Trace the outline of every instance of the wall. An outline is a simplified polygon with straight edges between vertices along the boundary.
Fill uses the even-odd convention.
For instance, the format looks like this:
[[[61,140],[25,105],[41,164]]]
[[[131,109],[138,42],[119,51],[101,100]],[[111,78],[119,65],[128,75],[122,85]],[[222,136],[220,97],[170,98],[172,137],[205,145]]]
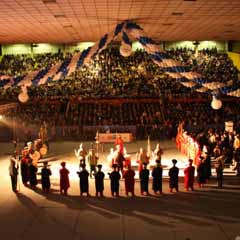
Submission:
[[[57,53],[58,51],[63,49],[63,45],[59,45],[51,44],[42,43],[40,44],[36,44],[36,46],[34,47],[32,47],[32,53],[35,54],[50,53],[50,52],[53,53]]]
[[[79,43],[72,45],[65,45],[64,50],[67,52],[73,52],[77,50],[79,51],[83,51],[85,49],[94,45],[94,42],[81,42],[83,43]]]
[[[240,69],[240,54],[238,53],[228,52],[228,55],[232,60],[234,64],[238,69],[239,71]]]
[[[198,41],[201,43],[198,46],[198,50],[207,49],[205,48],[213,49],[211,48],[216,48],[220,51],[225,51],[226,49],[226,42],[222,41]],[[174,48],[183,48],[194,49],[193,41],[179,41],[175,42],[165,42],[165,48],[166,50]]]
[[[31,54],[31,45],[29,44],[10,44],[8,45],[2,45],[2,55],[9,54]]]

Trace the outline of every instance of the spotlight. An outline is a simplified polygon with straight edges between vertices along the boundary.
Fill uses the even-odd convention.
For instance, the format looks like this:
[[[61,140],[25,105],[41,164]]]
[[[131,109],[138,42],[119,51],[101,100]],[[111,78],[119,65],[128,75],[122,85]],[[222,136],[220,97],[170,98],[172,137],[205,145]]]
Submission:
[[[0,115],[0,120],[4,119],[3,118],[3,115]]]

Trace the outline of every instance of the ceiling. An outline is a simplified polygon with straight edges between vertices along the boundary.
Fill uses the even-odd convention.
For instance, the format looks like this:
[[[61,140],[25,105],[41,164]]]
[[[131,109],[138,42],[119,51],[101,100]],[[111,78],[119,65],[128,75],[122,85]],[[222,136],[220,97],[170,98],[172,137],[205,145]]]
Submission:
[[[99,40],[101,36],[113,29],[118,22],[128,19],[132,19],[141,25],[146,33],[156,41],[181,40],[240,40],[240,0],[179,0],[0,0],[0,43],[70,43],[86,41],[95,41]]]

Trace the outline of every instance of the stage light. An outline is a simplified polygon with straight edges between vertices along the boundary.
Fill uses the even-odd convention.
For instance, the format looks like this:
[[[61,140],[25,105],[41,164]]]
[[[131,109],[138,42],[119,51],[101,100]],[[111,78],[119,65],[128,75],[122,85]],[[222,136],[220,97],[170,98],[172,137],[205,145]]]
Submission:
[[[0,120],[4,119],[3,118],[3,115],[0,115]]]

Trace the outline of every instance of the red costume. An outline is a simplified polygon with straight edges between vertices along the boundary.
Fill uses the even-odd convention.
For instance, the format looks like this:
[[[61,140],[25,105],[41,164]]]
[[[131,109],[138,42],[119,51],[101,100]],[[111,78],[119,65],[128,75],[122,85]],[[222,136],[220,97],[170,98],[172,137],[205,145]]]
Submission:
[[[116,146],[119,145],[119,151],[123,154],[124,154],[124,150],[123,141],[121,137],[122,136],[118,136],[115,141],[115,144]]]
[[[189,167],[188,165],[188,167],[184,169],[184,175],[185,173],[184,180],[184,186],[187,191],[190,187],[193,191],[194,177],[195,167],[194,167],[190,165]]]
[[[131,192],[133,196],[134,194],[134,185],[135,181],[134,178],[135,174],[134,170],[130,169],[129,169],[125,171],[123,175],[123,176],[125,180],[125,187],[126,195],[128,195],[128,192]]]
[[[66,194],[67,194],[67,191],[70,186],[69,179],[68,174],[69,176],[69,172],[65,167],[61,169],[60,170],[60,192]]]

